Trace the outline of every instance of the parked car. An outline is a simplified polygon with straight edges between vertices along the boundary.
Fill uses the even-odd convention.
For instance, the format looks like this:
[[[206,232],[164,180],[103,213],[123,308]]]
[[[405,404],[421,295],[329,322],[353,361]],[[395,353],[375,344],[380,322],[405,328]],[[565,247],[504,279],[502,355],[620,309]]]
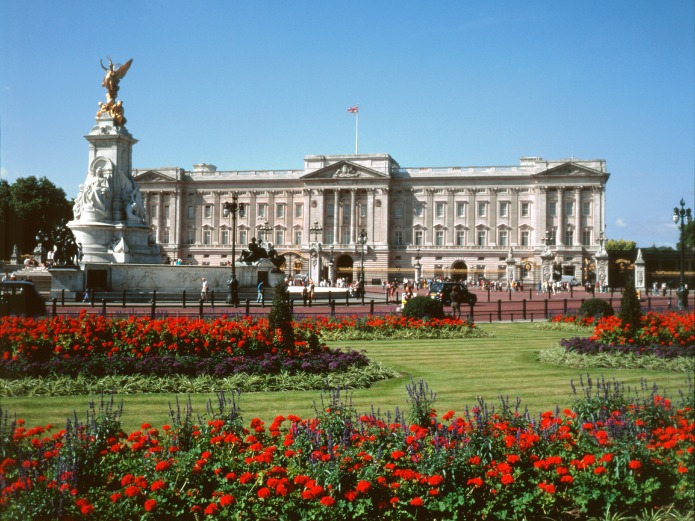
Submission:
[[[0,316],[13,315],[17,315],[34,316],[46,314],[46,309],[44,301],[37,291],[33,283],[28,281],[9,280],[5,281],[0,281]]]
[[[447,306],[451,304],[450,294],[453,287],[457,285],[460,289],[461,297],[461,304],[470,304],[475,305],[477,301],[477,296],[469,291],[464,285],[456,282],[436,282],[431,285],[428,293],[428,297],[439,300],[441,301],[443,305]]]

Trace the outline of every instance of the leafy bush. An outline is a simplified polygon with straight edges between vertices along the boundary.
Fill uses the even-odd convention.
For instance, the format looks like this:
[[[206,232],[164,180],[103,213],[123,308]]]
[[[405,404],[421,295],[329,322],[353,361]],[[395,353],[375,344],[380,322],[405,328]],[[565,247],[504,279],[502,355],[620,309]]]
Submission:
[[[294,345],[295,337],[292,322],[292,316],[289,291],[284,281],[280,280],[275,286],[275,290],[272,302],[272,307],[268,316],[270,331],[275,337],[276,342],[287,349],[291,349]]]
[[[421,319],[432,318],[440,319],[444,317],[444,312],[442,303],[438,300],[423,296],[420,296],[409,299],[403,307],[402,313],[404,317]]]
[[[598,298],[591,298],[591,299],[584,301],[578,310],[578,314],[582,317],[587,318],[600,318],[614,315],[614,311],[609,302]]]
[[[623,292],[620,311],[618,315],[624,327],[632,334],[639,329],[640,325],[641,311],[640,303],[634,283],[634,280],[632,276],[628,276],[626,282]]]

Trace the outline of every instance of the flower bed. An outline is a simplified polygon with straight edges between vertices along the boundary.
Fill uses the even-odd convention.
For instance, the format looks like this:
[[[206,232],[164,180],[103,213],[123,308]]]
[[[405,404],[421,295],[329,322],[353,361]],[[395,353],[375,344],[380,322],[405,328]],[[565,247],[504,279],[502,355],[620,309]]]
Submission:
[[[298,325],[301,329],[314,331],[323,340],[365,340],[394,339],[473,338],[489,336],[489,334],[477,328],[475,324],[466,320],[449,318],[439,319],[423,319],[409,318],[398,315],[376,316],[355,316],[337,319],[324,317],[318,317],[301,321]]]
[[[605,353],[624,354],[631,354],[637,356],[648,355],[662,358],[689,357],[695,357],[695,315],[679,313],[655,313],[651,312],[642,316],[639,327],[633,330],[616,316],[605,317],[597,320],[590,338],[573,338],[560,341],[561,345],[569,352],[592,355]],[[569,323],[566,318],[559,323]]]
[[[534,420],[503,401],[497,413],[482,402],[460,414],[450,411],[439,417],[432,407],[433,397],[422,384],[409,386],[411,410],[408,421],[401,415],[381,417],[373,413],[360,415],[340,393],[333,393],[311,419],[279,416],[268,426],[256,418],[245,426],[235,396],[220,396],[217,404],[209,404],[206,418],[195,422],[190,406],[172,409],[170,424],[156,428],[147,423],[128,436],[120,431],[119,412],[107,401],[83,423],[71,423],[56,433],[51,426],[27,428],[20,422],[0,425],[0,517],[9,520],[48,518],[117,520],[146,519],[338,519],[572,519],[615,512],[636,513],[655,506],[693,507],[695,485],[693,450],[695,443],[695,417],[692,386],[679,408],[663,397],[628,398],[619,386],[599,385],[560,413],[546,412]]]

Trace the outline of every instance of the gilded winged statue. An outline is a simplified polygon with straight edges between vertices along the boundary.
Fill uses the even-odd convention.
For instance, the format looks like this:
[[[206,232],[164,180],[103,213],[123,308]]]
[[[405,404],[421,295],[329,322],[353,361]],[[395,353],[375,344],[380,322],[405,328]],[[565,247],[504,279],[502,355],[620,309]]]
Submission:
[[[100,60],[101,67],[106,71],[102,84],[107,90],[107,104],[114,103],[117,97],[120,81],[127,73],[133,61],[132,58],[122,65],[114,65],[109,56],[108,59],[110,67],[104,67],[103,62]]]
[[[110,114],[116,125],[121,127],[125,125],[126,121],[124,114],[122,101],[116,102],[120,80],[125,76],[133,61],[132,58],[122,65],[118,64],[115,66],[110,57],[108,57],[109,64],[108,68],[104,66],[102,61],[100,60],[101,67],[106,71],[102,84],[107,90],[106,99],[106,103],[99,102],[99,110],[96,115],[97,119],[104,114]]]

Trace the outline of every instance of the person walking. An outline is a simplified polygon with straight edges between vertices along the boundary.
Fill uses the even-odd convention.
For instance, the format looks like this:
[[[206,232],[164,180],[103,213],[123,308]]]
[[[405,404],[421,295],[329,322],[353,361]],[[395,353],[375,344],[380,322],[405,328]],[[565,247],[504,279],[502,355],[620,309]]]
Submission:
[[[258,293],[257,294],[257,298],[256,302],[263,302],[263,287],[264,289],[263,281],[259,281],[257,288]]]

